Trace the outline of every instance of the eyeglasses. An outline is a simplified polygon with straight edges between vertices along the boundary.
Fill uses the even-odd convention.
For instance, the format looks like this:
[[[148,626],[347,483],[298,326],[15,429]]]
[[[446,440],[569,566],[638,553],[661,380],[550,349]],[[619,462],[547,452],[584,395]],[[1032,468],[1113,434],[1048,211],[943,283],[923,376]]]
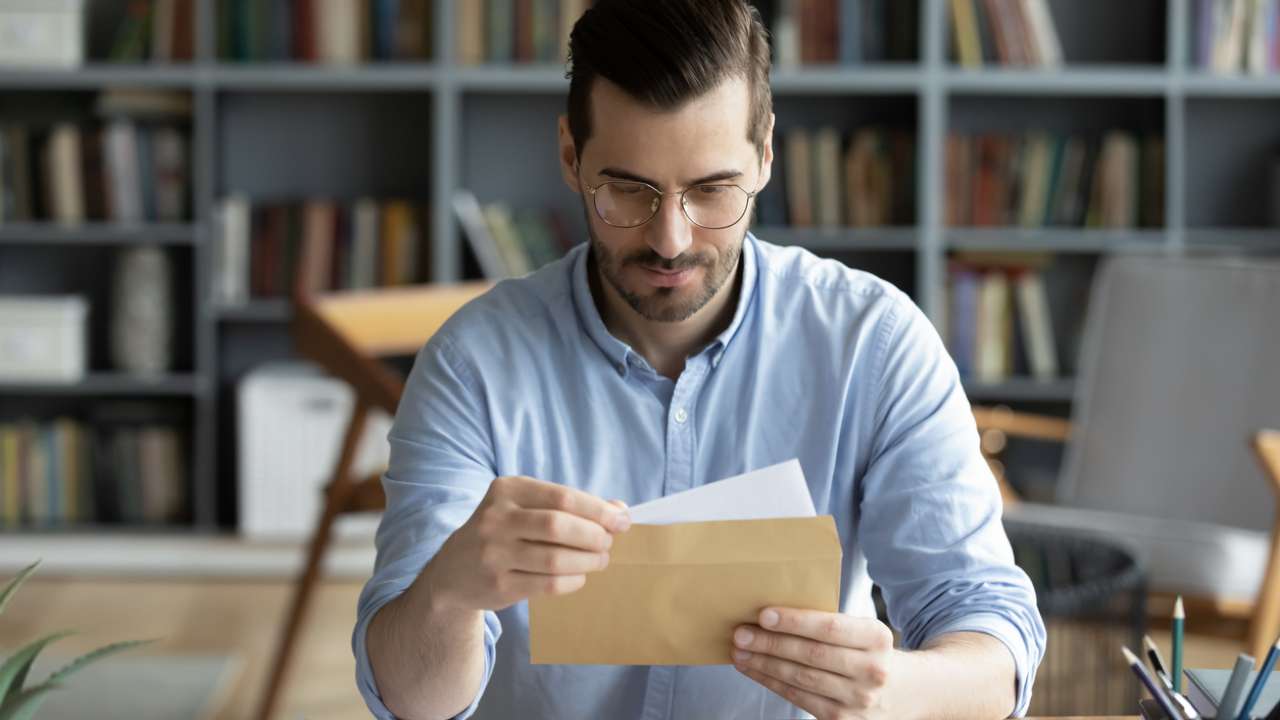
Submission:
[[[646,183],[630,181],[607,181],[595,186],[582,182],[592,199],[597,215],[608,225],[620,228],[633,228],[645,224],[657,214],[663,198],[670,195],[679,196],[682,210],[688,219],[697,226],[712,230],[728,228],[738,223],[745,216],[750,200],[758,194],[733,184],[706,184],[692,186],[683,190],[665,193]]]

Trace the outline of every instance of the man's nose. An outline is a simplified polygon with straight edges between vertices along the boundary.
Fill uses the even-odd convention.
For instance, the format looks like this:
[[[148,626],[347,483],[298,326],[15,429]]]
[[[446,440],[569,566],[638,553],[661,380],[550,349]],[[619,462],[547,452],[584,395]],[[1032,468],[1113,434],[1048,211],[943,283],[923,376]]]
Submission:
[[[662,198],[657,213],[647,226],[647,241],[652,250],[666,259],[673,259],[681,255],[691,246],[693,226],[681,207],[681,196],[669,195]]]

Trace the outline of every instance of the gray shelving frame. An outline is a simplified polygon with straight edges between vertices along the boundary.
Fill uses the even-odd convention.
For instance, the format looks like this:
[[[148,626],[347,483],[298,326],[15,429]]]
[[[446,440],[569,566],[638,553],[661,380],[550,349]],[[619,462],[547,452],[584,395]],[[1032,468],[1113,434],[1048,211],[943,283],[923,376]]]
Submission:
[[[1161,63],[1069,66],[1059,71],[955,68],[946,55],[949,41],[947,0],[920,0],[920,59],[916,63],[777,70],[773,90],[780,103],[791,97],[894,97],[914,105],[919,163],[915,225],[880,229],[804,230],[761,228],[762,237],[805,246],[824,253],[855,252],[904,253],[913,255],[916,301],[935,321],[942,316],[946,258],[951,250],[1045,250],[1060,253],[1098,253],[1135,251],[1198,252],[1234,249],[1242,253],[1275,252],[1277,233],[1259,228],[1187,227],[1187,103],[1222,98],[1270,102],[1280,97],[1280,77],[1219,77],[1188,68],[1189,0],[1167,0],[1165,60]],[[434,61],[331,68],[291,63],[245,64],[222,62],[215,57],[214,0],[197,0],[196,60],[185,66],[91,64],[71,71],[0,69],[0,93],[17,91],[80,92],[116,86],[175,89],[192,93],[193,220],[190,224],[129,227],[91,225],[76,229],[39,225],[0,225],[0,249],[13,244],[52,245],[155,243],[191,248],[193,368],[151,386],[101,373],[73,388],[0,386],[0,394],[164,395],[193,398],[192,467],[195,531],[219,530],[219,484],[232,477],[225,447],[234,442],[220,427],[221,399],[227,379],[222,359],[229,343],[227,327],[277,325],[291,317],[287,304],[280,301],[255,302],[242,308],[221,308],[213,298],[214,209],[226,179],[219,160],[223,108],[245,95],[337,93],[427,95],[430,107],[430,189],[433,281],[457,281],[462,271],[462,240],[449,208],[452,192],[466,183],[466,108],[484,98],[561,98],[568,88],[561,66],[462,67],[455,63],[454,2],[435,2]],[[1164,103],[1166,225],[1162,229],[1115,232],[1051,229],[945,228],[943,149],[955,100],[984,96],[1011,97],[1125,98]],[[1071,380],[1047,383],[1016,380],[994,386],[969,386],[980,399],[1064,403],[1072,398]]]

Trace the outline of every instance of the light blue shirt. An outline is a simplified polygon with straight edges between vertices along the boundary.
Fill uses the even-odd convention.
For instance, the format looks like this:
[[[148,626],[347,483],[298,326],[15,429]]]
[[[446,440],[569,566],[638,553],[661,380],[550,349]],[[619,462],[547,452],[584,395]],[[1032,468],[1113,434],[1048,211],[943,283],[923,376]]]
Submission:
[[[460,311],[420,350],[390,434],[391,461],[383,480],[388,506],[378,531],[376,570],[360,596],[353,640],[359,689],[376,717],[393,717],[381,701],[365,648],[366,628],[374,612],[407,588],[452,532],[467,520],[496,476],[523,475],[564,484],[633,505],[798,457],[818,513],[834,515],[842,543],[841,611],[873,618],[872,581],[881,586],[892,625],[908,649],[946,632],[971,631],[992,635],[1006,645],[1017,666],[1017,715],[1024,714],[1046,639],[1031,583],[1014,561],[1001,521],[1001,497],[979,450],[975,423],[956,369],[932,325],[904,293],[876,277],[799,249],[774,246],[747,235],[742,255],[742,291],[730,327],[689,359],[676,382],[660,375],[636,352],[609,333],[593,301],[587,279],[587,244],[525,278],[504,282]],[[788,718],[809,716],[727,665],[690,667],[530,665],[527,602],[485,614],[485,677],[478,696],[461,717],[563,720],[570,718]]]

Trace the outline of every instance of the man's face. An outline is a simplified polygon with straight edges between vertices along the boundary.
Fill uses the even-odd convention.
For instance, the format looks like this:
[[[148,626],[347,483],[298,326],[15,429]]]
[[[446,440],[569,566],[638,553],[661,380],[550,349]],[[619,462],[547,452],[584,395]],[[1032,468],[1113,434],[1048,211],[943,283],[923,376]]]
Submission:
[[[591,196],[580,183],[595,186],[610,180],[643,181],[666,193],[706,182],[736,184],[751,192],[763,188],[768,181],[772,159],[771,141],[767,139],[763,162],[747,136],[749,91],[746,81],[736,78],[725,81],[718,88],[672,112],[660,112],[638,102],[609,81],[597,77],[591,91],[592,134],[582,151],[579,168],[566,117],[559,119],[562,172],[571,188],[582,195],[593,255],[603,277],[634,311],[650,321],[679,322],[690,318],[723,290],[736,268],[749,222],[750,208],[737,225],[712,231],[693,224],[681,209],[678,196],[664,196],[656,216],[637,228],[618,228],[605,223],[594,210]],[[772,135],[772,115],[766,137]]]

